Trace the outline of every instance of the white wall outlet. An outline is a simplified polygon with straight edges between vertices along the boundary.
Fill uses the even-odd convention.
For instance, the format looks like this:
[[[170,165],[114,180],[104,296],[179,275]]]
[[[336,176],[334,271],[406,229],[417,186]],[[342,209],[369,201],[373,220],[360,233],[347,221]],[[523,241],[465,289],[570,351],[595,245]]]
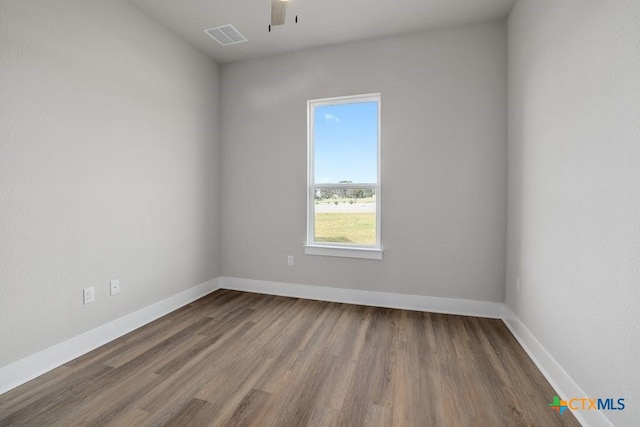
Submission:
[[[293,266],[294,264],[294,256],[290,255],[287,258],[287,262],[288,266]]]
[[[91,287],[87,288],[83,288],[83,304],[87,304],[91,303],[95,301],[95,287]]]
[[[520,294],[521,292],[521,280],[519,276],[516,280],[516,290],[517,294]]]
[[[112,296],[118,294],[120,291],[120,283],[119,279],[115,279],[110,281],[110,295]]]

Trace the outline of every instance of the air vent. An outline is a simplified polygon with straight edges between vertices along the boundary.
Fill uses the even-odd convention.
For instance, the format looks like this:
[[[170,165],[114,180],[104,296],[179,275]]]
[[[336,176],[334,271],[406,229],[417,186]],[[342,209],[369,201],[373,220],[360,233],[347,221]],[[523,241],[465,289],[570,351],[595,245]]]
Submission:
[[[204,31],[206,34],[215,40],[220,44],[224,46],[245,42],[248,40],[244,37],[232,24],[223,25],[205,30]]]

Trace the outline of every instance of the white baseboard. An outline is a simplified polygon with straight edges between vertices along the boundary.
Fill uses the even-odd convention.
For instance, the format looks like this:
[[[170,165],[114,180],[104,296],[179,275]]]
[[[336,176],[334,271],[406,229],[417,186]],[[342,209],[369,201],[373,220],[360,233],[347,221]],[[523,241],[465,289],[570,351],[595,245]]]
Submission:
[[[503,321],[523,348],[555,390],[560,397],[564,399],[576,397],[589,397],[569,375],[522,322],[512,311],[510,308],[505,305],[505,313]],[[608,427],[613,425],[601,411],[589,410],[591,411],[572,411],[573,414],[583,426],[604,426]],[[553,397],[549,395],[549,400]]]
[[[0,394],[4,393],[109,342],[159,318],[218,289],[220,285],[220,278],[215,278],[146,307],[44,350],[0,368]]]
[[[320,286],[302,285],[258,280],[227,277],[220,277],[220,287],[226,289],[307,299],[400,309],[491,318],[503,318],[503,303],[411,295],[358,290]]]

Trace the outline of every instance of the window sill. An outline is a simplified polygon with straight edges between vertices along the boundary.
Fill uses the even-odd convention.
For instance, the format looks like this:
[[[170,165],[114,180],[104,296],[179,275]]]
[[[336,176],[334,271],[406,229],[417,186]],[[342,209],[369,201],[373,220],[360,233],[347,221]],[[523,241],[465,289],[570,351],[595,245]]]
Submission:
[[[316,255],[323,256],[342,257],[366,259],[382,260],[383,250],[375,248],[367,248],[336,246],[314,245],[304,245],[304,251],[305,255]]]

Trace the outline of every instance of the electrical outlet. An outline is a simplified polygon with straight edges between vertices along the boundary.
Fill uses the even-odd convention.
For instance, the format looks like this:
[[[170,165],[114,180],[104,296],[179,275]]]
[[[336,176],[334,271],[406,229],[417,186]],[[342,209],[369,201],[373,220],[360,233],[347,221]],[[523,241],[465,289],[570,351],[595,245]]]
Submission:
[[[521,280],[519,276],[516,280],[516,288],[517,294],[520,294],[521,292]]]
[[[83,288],[83,304],[87,304],[91,303],[95,301],[95,287],[91,287],[87,288]]]
[[[287,262],[288,266],[293,266],[294,264],[294,256],[290,255],[287,258]]]
[[[119,279],[115,279],[110,281],[110,295],[112,296],[118,294],[120,291],[120,283]]]

